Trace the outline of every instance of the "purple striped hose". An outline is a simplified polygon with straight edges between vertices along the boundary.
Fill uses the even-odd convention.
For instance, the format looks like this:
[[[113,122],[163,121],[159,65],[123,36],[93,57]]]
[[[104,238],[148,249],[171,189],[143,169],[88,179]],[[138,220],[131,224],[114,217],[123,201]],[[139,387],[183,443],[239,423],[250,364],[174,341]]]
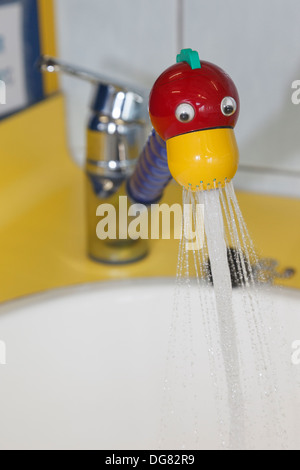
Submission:
[[[141,154],[134,173],[129,179],[127,187],[128,195],[134,202],[149,205],[158,202],[161,198],[165,188],[172,178],[168,166],[166,144],[164,140],[153,130]]]

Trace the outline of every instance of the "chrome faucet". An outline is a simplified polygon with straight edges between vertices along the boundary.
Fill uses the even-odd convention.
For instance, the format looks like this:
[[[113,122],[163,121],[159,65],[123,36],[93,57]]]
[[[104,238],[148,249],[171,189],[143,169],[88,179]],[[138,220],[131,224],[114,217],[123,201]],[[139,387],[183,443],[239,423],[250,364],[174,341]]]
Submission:
[[[95,94],[90,107],[91,113],[87,128],[87,146],[85,170],[86,178],[86,207],[88,254],[90,258],[98,262],[122,264],[136,261],[144,257],[147,253],[147,241],[142,239],[134,240],[130,239],[102,240],[98,238],[96,231],[98,221],[97,209],[102,203],[114,205],[116,213],[116,220],[119,220],[119,196],[127,195],[126,183],[134,171],[138,158],[146,140],[147,123],[149,119],[147,107],[148,103],[147,91],[143,90],[133,89],[125,84],[112,83],[107,77],[70,65],[48,56],[43,56],[39,62],[39,68],[43,71],[64,73],[89,82],[95,86]]]

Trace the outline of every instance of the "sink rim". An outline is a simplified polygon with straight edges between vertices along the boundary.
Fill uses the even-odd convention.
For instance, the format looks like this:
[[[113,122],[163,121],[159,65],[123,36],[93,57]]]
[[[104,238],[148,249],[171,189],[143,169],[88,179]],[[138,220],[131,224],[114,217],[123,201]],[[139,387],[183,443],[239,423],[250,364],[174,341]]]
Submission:
[[[136,286],[145,286],[163,285],[169,286],[173,284],[175,290],[176,285],[176,277],[155,276],[157,277],[144,277],[120,279],[114,279],[76,284],[63,287],[59,287],[46,290],[23,296],[0,303],[0,318],[7,314],[18,313],[18,309],[26,307],[34,306],[40,303],[53,300],[69,297],[73,294],[93,293],[96,291],[121,289],[127,286],[131,287]],[[289,287],[266,284],[257,287],[264,290],[268,293],[272,293],[272,296],[285,296],[300,301],[300,289]],[[194,277],[190,279],[192,285],[198,283]],[[240,291],[239,287],[233,291]]]

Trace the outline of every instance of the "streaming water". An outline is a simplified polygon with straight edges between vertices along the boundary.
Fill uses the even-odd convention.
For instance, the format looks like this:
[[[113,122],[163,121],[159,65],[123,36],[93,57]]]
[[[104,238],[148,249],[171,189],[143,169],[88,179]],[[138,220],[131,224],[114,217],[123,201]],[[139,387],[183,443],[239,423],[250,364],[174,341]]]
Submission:
[[[165,379],[163,411],[161,423],[161,448],[207,448],[242,449],[268,448],[283,449],[287,447],[286,420],[277,372],[277,363],[274,357],[274,330],[278,331],[275,342],[280,338],[280,330],[272,313],[272,308],[262,293],[261,284],[266,281],[240,209],[232,183],[228,183],[225,188],[217,188],[207,191],[192,192],[183,189],[183,209],[182,238],[180,242],[175,296],[170,330]]]
[[[233,308],[232,287],[230,269],[228,262],[227,249],[224,232],[224,225],[219,196],[219,190],[213,191],[205,192],[204,196],[205,216],[205,229],[207,238],[208,252],[210,259],[211,268],[217,307],[219,332],[220,334],[224,366],[226,372],[228,393],[228,402],[230,417],[230,447],[244,448],[244,405],[243,394],[240,379],[240,367],[237,343],[237,333]]]

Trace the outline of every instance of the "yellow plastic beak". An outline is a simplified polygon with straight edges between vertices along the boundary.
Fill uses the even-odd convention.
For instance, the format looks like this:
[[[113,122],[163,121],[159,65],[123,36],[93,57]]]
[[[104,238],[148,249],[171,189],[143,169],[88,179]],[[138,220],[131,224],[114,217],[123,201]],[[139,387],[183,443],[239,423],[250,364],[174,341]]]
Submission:
[[[213,189],[220,186],[224,187],[235,175],[238,167],[239,159],[239,153],[233,129],[229,128],[222,128],[218,129],[211,129],[193,132],[173,137],[167,141],[167,146],[168,162],[170,171],[175,180],[182,186],[193,191]]]

